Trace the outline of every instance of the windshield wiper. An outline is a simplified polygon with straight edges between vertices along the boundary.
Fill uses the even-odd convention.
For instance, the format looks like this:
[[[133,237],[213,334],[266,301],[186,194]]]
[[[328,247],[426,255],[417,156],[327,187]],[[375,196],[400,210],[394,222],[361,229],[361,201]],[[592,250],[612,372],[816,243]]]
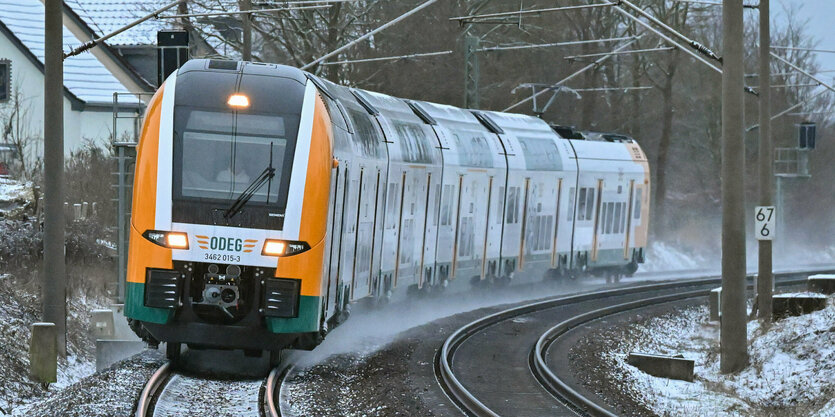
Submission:
[[[275,174],[275,170],[272,166],[272,143],[270,143],[270,163],[268,167],[264,169],[260,175],[244,190],[227,210],[224,214],[224,218],[229,219],[236,215],[265,183],[269,183],[271,185],[271,181]],[[269,203],[270,191],[270,187],[267,192],[267,203]]]
[[[228,208],[224,214],[224,218],[228,219],[236,215],[248,202],[260,188],[274,177],[275,173],[275,169],[271,167],[268,167],[241,193],[232,205]]]

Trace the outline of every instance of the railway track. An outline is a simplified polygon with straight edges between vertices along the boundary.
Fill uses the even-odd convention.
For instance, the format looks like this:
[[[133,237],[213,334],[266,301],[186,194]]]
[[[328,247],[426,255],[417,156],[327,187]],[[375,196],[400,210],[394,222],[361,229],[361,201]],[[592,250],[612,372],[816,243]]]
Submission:
[[[166,362],[147,381],[139,397],[135,413],[135,417],[153,417],[198,415],[270,417],[281,417],[281,410],[277,401],[279,388],[292,365],[284,364],[271,370],[267,378],[260,380],[227,380],[209,379],[184,375],[173,370],[170,362]]]
[[[500,311],[467,324],[456,331],[446,339],[436,357],[435,365],[436,377],[445,392],[465,414],[472,416],[536,416],[540,415],[563,416],[585,415],[600,416],[615,416],[613,411],[575,384],[571,376],[562,375],[549,361],[549,357],[565,358],[565,352],[550,351],[556,340],[572,330],[617,314],[669,303],[683,302],[707,296],[710,290],[721,284],[719,277],[702,277],[694,279],[598,291],[576,295],[556,297]],[[780,271],[775,273],[777,286],[790,286],[805,282],[806,274],[833,270],[831,266]],[[506,345],[502,340],[514,340]]]

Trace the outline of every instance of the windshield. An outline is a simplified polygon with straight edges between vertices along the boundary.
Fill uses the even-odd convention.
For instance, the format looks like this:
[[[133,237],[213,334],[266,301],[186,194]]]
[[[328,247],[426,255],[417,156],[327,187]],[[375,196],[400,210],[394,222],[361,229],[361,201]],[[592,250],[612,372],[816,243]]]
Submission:
[[[298,124],[298,115],[262,114],[250,114],[185,107],[178,107],[176,113],[174,176],[174,194],[176,199],[210,202],[216,202],[219,207],[226,207],[230,201],[234,201],[266,168],[271,167],[275,170],[275,176],[264,186],[259,188],[249,201],[249,205],[274,205],[283,206],[286,201],[286,182],[292,162],[292,149],[288,149],[288,137],[294,143],[295,128]]]
[[[199,110],[191,110],[182,133],[182,170],[181,197],[220,200],[234,200],[266,168],[272,166],[280,178],[287,143],[283,117],[272,115],[248,115]],[[277,184],[271,184],[258,190],[251,199],[252,203],[266,203],[268,192],[270,203],[277,203],[278,197]]]

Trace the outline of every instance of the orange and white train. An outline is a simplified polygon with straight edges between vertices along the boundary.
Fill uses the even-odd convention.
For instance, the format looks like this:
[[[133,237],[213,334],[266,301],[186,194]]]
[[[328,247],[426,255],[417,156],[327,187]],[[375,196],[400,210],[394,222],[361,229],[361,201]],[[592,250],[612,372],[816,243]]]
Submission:
[[[295,68],[280,65],[214,60],[191,60],[165,81],[149,104],[138,149],[132,211],[125,311],[133,328],[147,340],[167,342],[169,357],[179,355],[180,345],[240,349],[255,355],[288,347],[313,349],[328,331],[345,319],[352,302],[406,297],[448,288],[460,291],[546,277],[575,278],[593,274],[616,278],[635,271],[644,258],[649,220],[650,174],[645,154],[634,140],[622,135],[579,132],[524,115],[474,110],[399,98],[336,85]]]

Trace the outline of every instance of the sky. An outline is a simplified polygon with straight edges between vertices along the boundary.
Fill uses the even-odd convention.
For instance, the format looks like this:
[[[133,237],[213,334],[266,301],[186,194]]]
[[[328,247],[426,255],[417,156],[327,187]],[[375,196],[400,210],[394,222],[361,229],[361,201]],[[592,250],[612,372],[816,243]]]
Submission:
[[[784,9],[792,6],[799,7],[798,14],[801,20],[808,19],[808,32],[818,40],[817,49],[835,50],[835,4],[835,0],[771,0],[771,10],[772,22],[778,22],[785,19]],[[821,70],[835,70],[835,53],[816,53]],[[835,72],[820,74],[824,81],[832,81],[835,76]]]

